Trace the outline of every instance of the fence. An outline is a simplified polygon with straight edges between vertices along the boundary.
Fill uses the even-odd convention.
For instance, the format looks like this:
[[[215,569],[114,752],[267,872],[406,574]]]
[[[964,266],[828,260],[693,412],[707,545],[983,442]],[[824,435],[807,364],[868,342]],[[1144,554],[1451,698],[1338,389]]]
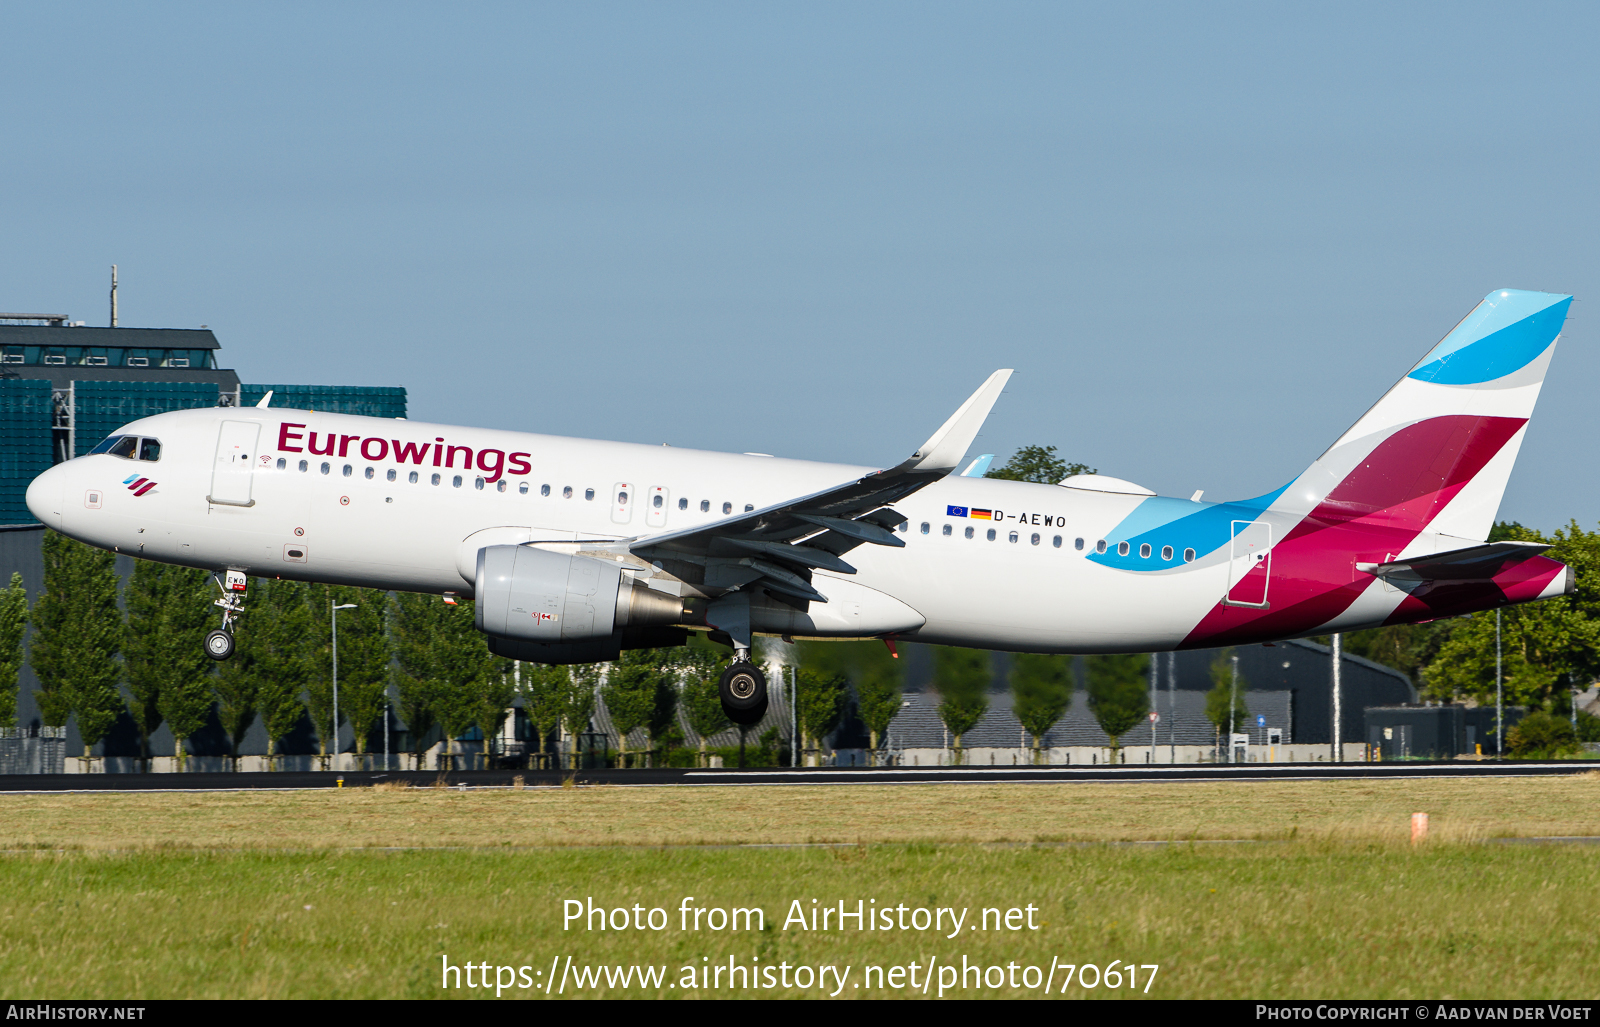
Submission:
[[[59,773],[65,772],[65,727],[44,727],[0,729],[0,775]]]

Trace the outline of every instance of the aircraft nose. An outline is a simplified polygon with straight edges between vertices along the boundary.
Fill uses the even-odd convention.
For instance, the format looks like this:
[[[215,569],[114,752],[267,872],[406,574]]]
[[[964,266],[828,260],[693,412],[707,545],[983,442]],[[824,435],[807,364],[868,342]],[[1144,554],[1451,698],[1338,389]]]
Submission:
[[[50,528],[60,530],[61,526],[66,470],[64,466],[55,466],[38,475],[29,485],[25,497],[26,504],[31,513]]]

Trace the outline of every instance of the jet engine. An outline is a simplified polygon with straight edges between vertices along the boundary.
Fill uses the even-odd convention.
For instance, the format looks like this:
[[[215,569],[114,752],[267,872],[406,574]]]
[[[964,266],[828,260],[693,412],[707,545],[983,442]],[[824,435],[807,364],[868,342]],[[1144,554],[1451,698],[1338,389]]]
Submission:
[[[524,545],[487,546],[479,551],[475,584],[475,627],[491,636],[491,650],[500,655],[531,662],[564,663],[614,659],[620,649],[648,645],[680,645],[684,634],[671,629],[685,619],[684,600],[648,588],[623,577],[621,564],[581,555],[560,554]]]

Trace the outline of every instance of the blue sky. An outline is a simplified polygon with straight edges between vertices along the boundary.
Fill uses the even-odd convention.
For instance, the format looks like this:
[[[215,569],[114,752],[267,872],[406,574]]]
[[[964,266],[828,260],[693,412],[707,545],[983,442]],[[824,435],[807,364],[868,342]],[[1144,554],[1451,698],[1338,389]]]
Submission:
[[[1255,496],[1296,475],[1487,292],[1501,286],[1573,293],[1579,298],[1501,513],[1539,527],[1600,522],[1600,491],[1590,455],[1600,342],[1584,314],[1600,285],[1595,249],[1599,7],[1570,5],[602,4],[2,4],[0,79],[0,309],[54,311],[105,324],[108,264],[120,264],[124,325],[212,327],[244,380],[406,385],[414,418],[862,463],[892,463],[910,452],[995,366],[1019,369],[974,452],[1038,443],[1170,495]]]

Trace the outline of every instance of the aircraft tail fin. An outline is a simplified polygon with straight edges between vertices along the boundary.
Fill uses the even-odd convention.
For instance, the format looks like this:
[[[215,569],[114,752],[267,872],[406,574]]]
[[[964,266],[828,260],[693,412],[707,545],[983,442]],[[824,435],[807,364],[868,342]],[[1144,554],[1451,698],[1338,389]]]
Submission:
[[[1357,520],[1475,540],[1487,539],[1570,306],[1572,296],[1515,290],[1497,290],[1489,294],[1403,378],[1281,494],[1274,506],[1305,513],[1321,527]]]

